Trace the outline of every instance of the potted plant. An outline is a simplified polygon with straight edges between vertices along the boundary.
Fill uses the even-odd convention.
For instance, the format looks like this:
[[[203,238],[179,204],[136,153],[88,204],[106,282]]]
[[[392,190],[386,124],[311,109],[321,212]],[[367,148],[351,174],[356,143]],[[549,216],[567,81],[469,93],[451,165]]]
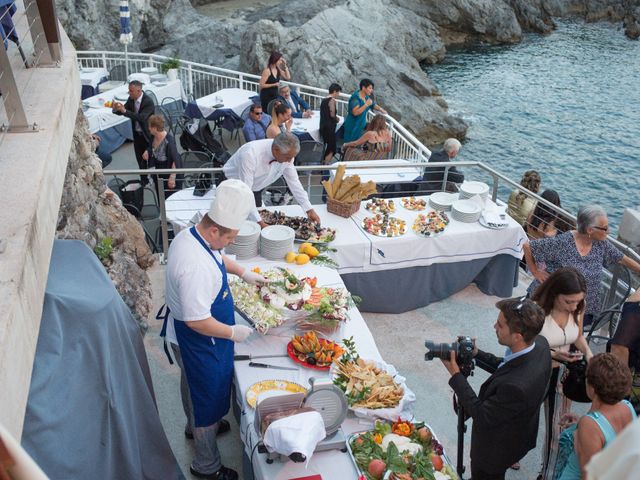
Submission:
[[[180,66],[180,60],[175,57],[168,59],[161,65],[161,69],[162,73],[165,73],[170,81],[175,81],[178,77],[178,70]]]

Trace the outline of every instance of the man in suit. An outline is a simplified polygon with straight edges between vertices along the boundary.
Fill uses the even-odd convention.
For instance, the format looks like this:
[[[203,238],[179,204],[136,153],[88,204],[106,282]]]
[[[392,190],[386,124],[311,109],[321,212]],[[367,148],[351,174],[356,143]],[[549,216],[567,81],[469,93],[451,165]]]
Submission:
[[[301,98],[298,94],[287,85],[283,85],[279,87],[279,99],[286,105],[291,107],[292,111],[292,117],[297,118],[309,118],[313,113],[308,103]]]
[[[445,168],[434,168],[432,169],[426,169],[418,187],[419,194],[429,194],[443,189],[442,185],[445,173]],[[461,143],[456,138],[449,138],[444,142],[442,150],[433,153],[428,161],[429,163],[442,162],[449,162],[457,156],[461,147]],[[447,182],[460,183],[464,182],[464,174],[455,167],[450,167],[447,176]]]
[[[501,311],[494,326],[499,343],[507,348],[503,359],[489,353],[474,349],[476,365],[492,374],[483,384],[477,396],[459,369],[452,351],[450,361],[442,361],[452,376],[449,382],[466,414],[473,419],[471,446],[471,464],[472,480],[503,480],[507,469],[519,460],[536,445],[540,407],[546,395],[551,373],[551,358],[548,344],[544,337],[538,335],[544,323],[544,311],[530,299],[503,299],[495,305]]]
[[[151,141],[151,136],[148,129],[148,119],[154,112],[154,103],[152,99],[144,95],[141,82],[134,80],[130,82],[128,87],[129,97],[125,104],[114,102],[112,109],[113,113],[117,115],[123,115],[130,118],[132,125],[134,150],[137,162],[140,169],[144,169],[148,168],[147,162],[143,158],[143,153],[150,147]],[[141,176],[142,185],[147,184],[147,176],[145,175]]]

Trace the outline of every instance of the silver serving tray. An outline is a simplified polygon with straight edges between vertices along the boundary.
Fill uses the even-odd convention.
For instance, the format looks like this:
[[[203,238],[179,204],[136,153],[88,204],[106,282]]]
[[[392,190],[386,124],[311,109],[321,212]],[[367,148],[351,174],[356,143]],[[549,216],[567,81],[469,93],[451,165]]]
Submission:
[[[347,436],[346,443],[347,450],[355,468],[359,476],[364,474],[366,479],[365,471],[360,470],[353,453],[351,449],[351,443],[354,439],[363,434],[373,431],[373,428],[365,430],[354,432]],[[441,456],[444,462],[448,464],[452,469],[455,473],[455,468],[447,455],[443,445],[443,452]],[[429,424],[425,423],[424,424],[432,433],[432,437],[440,443],[434,431]],[[383,479],[389,478],[388,471],[383,477]],[[458,480],[457,473],[456,474],[456,480]],[[414,421],[413,423],[418,423]]]

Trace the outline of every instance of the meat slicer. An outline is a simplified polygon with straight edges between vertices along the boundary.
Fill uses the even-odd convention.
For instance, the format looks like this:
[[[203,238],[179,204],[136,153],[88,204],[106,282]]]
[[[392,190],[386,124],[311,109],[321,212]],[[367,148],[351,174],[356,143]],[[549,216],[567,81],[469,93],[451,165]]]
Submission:
[[[311,408],[319,412],[325,425],[326,437],[317,444],[314,453],[324,451],[337,449],[346,452],[346,437],[342,431],[341,426],[346,417],[348,410],[348,404],[343,391],[333,384],[330,378],[322,379],[309,378],[311,388],[305,393],[294,393],[265,398],[257,404],[254,420],[254,428],[262,440],[264,433],[262,426],[262,421],[267,415],[285,412],[305,407]],[[269,452],[262,441],[258,444],[258,452],[267,455],[266,463],[271,463],[275,460],[284,461],[291,460],[295,462],[306,462],[306,456],[296,451],[288,456],[275,452]]]

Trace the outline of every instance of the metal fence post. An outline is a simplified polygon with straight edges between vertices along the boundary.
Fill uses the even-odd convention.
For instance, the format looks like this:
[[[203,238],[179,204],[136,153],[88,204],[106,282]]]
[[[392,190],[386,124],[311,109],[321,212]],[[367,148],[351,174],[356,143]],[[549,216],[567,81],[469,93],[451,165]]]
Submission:
[[[191,64],[188,64],[188,94],[192,96],[195,100],[195,97],[193,87],[193,73]]]
[[[158,182],[158,197],[160,212],[160,220],[162,239],[162,243],[163,255],[161,261],[162,264],[166,264],[169,245],[168,244],[168,229],[166,213],[165,201],[164,181],[159,174],[155,177],[155,181]]]
[[[0,91],[2,91],[2,96],[8,121],[8,125],[1,124],[0,131],[8,130],[13,133],[34,131],[37,130],[36,125],[30,126],[28,123],[25,112],[15,78],[13,74],[13,70],[5,48],[0,47]]]
[[[49,48],[40,14],[36,0],[32,0],[29,3],[25,2],[25,14],[27,18],[31,37],[33,42],[35,58],[32,66],[49,66],[53,63],[53,59],[49,51]]]

